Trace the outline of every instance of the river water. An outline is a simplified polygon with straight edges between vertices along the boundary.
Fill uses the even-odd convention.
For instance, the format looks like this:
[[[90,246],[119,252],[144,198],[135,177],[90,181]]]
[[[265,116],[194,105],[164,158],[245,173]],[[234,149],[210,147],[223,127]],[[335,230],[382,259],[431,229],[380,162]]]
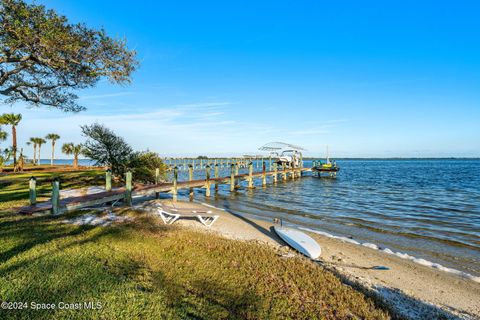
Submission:
[[[285,223],[350,238],[362,243],[366,242],[375,244],[381,248],[387,248],[476,275],[480,275],[480,160],[337,160],[341,169],[336,179],[314,177],[309,174],[301,179],[271,184],[270,177],[268,187],[261,187],[261,181],[256,181],[257,190],[247,190],[245,181],[237,192],[231,194],[226,185],[220,186],[219,192],[206,199],[203,190],[196,190],[196,199],[241,215],[270,221],[274,218],[281,218]],[[221,169],[220,176],[229,176],[229,168]],[[198,170],[194,178],[205,177],[204,170]],[[179,180],[187,179],[186,172],[180,171]],[[187,191],[181,191],[180,196],[187,197]],[[254,165],[255,171],[259,171],[261,166]],[[305,161],[305,166],[311,166],[311,162]],[[247,169],[242,169],[239,173],[245,173]]]

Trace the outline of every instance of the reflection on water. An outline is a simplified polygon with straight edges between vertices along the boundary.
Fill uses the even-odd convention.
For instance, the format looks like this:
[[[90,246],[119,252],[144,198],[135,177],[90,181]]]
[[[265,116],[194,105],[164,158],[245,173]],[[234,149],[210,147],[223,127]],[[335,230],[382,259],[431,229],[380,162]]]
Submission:
[[[365,242],[373,242],[381,246],[404,252],[478,275],[480,271],[480,160],[340,160],[336,162],[342,168],[336,179],[309,177],[286,182],[280,182],[263,187],[256,181],[257,190],[241,189],[231,195],[226,185],[220,186],[218,194],[214,195],[213,190],[211,199],[204,199],[204,190],[196,190],[196,198],[216,206],[227,208],[236,213],[267,220],[278,217],[289,223],[329,232],[337,235],[350,236],[357,240]],[[229,176],[229,169],[220,169],[220,176]],[[205,177],[204,170],[196,171],[195,178]],[[187,174],[181,171],[180,179],[187,179]],[[240,173],[247,173],[244,168]],[[306,162],[305,167],[312,163]]]

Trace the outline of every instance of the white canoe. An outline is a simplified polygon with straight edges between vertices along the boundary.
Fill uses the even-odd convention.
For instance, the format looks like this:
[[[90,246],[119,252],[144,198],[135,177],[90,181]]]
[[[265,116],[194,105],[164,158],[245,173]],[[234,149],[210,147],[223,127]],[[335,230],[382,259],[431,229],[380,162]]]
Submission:
[[[308,257],[312,259],[316,259],[320,256],[321,252],[321,248],[319,244],[312,238],[303,232],[296,229],[275,226],[274,229],[281,239],[282,239],[289,245],[301,253]]]

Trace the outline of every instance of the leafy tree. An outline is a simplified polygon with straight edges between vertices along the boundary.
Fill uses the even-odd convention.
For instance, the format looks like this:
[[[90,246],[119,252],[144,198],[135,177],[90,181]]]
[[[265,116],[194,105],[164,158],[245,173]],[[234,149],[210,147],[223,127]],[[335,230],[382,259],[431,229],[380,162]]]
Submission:
[[[1,127],[0,128],[0,141],[4,141],[6,140],[8,136],[7,132],[3,131]]]
[[[66,143],[62,145],[62,152],[68,155],[74,155],[73,166],[76,170],[78,167],[78,156],[83,153],[84,153],[84,147],[82,144]]]
[[[85,143],[85,156],[95,161],[96,165],[107,166],[111,168],[113,174],[123,176],[133,155],[133,149],[119,136],[118,136],[110,129],[101,124],[95,123],[94,124],[81,126],[82,134],[87,137],[87,141]]]
[[[38,147],[38,159],[37,159],[39,166],[41,163],[41,146],[46,143],[46,140],[42,138],[36,138],[36,142]]]
[[[5,165],[9,160],[11,155],[11,150],[7,149],[3,149],[5,150],[0,150],[0,172],[2,172]]]
[[[60,137],[59,135],[54,133],[51,133],[46,135],[45,139],[50,140],[51,140],[52,145],[51,162],[52,167],[54,163],[54,153],[56,140],[60,139]]]
[[[16,166],[17,160],[17,144],[16,127],[22,119],[22,115],[20,114],[15,114],[11,113],[11,114],[6,113],[0,116],[0,124],[9,125],[11,126],[12,132],[12,146],[13,162],[14,166]]]
[[[135,152],[132,156],[128,164],[129,168],[132,172],[134,180],[143,182],[148,183],[148,182],[153,183],[155,182],[155,174],[156,168],[160,168],[160,176],[165,179],[166,167],[161,158],[157,153],[149,151],[144,151],[142,152]]]
[[[84,24],[71,24],[65,16],[59,15],[55,11],[36,4],[29,4],[22,0],[0,0],[0,95],[4,96],[4,103],[13,103],[19,101],[24,101],[35,106],[50,106],[66,111],[80,111],[86,109],[76,103],[78,97],[73,92],[77,89],[82,89],[92,87],[102,78],[107,78],[113,83],[122,84],[129,83],[131,74],[137,68],[136,52],[128,49],[125,40],[110,38],[103,29],[97,30],[89,28]]]

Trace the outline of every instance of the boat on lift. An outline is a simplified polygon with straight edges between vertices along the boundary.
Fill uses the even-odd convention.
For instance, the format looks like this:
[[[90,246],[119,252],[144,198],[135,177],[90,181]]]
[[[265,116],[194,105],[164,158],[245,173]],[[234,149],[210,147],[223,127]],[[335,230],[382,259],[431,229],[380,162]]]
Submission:
[[[296,167],[300,167],[302,162],[302,151],[307,150],[302,147],[282,142],[270,142],[259,148],[259,150],[264,151],[268,151],[272,160],[280,166],[284,165],[289,168]]]
[[[328,147],[327,145],[327,150],[326,161],[323,163],[321,160],[313,161],[312,170],[312,172],[317,172],[319,176],[323,172],[330,173],[330,176],[334,177],[336,174],[340,169],[337,165],[335,161],[332,162],[329,157],[329,152]]]

